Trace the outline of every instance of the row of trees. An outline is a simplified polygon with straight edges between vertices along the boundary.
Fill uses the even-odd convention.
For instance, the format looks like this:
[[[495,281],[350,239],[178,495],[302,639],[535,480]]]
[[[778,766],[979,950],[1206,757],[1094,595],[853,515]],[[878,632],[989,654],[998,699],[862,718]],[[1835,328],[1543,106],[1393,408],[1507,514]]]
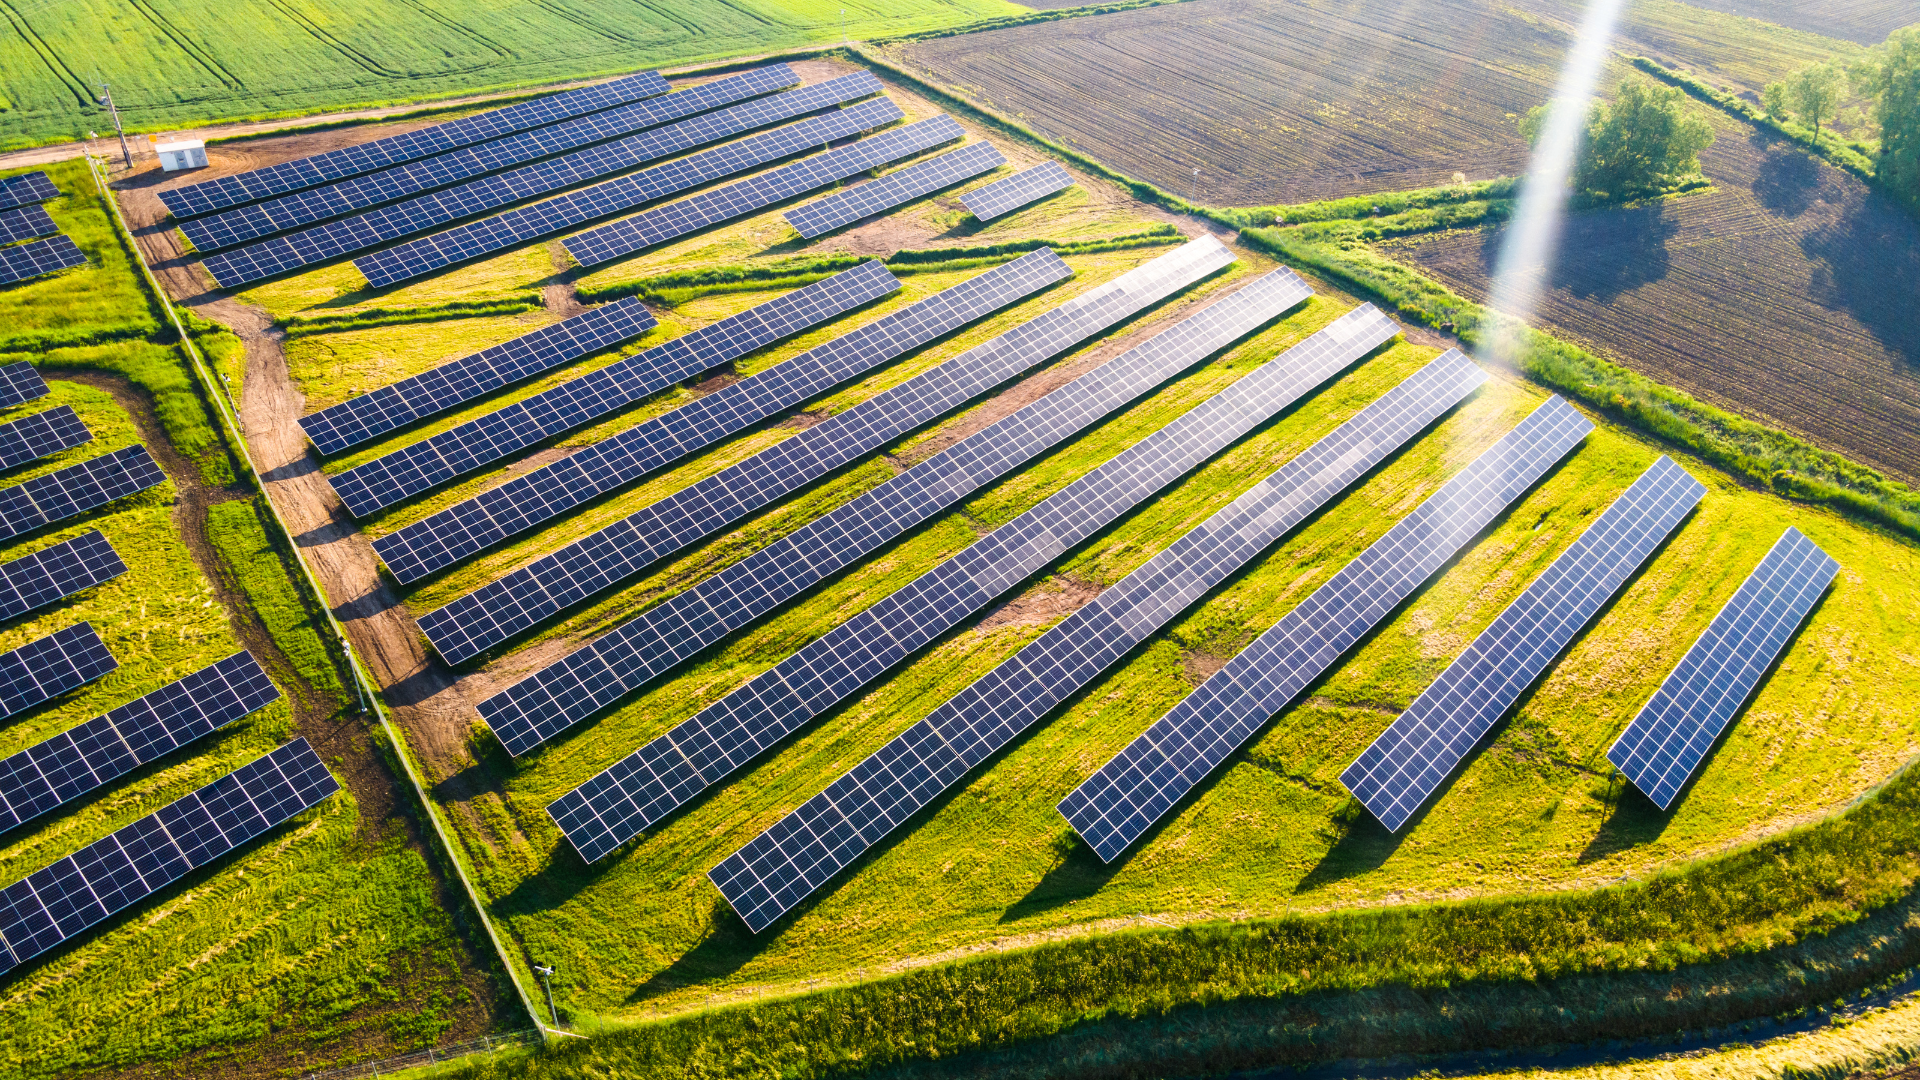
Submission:
[[[1844,105],[1855,96],[1868,103],[1859,134],[1878,141],[1876,179],[1890,191],[1920,208],[1920,24],[1893,32],[1885,42],[1851,63],[1833,61],[1811,65],[1764,89],[1761,106],[1775,119],[1795,119],[1812,130],[1812,141],[1817,145],[1822,127],[1838,118]]]

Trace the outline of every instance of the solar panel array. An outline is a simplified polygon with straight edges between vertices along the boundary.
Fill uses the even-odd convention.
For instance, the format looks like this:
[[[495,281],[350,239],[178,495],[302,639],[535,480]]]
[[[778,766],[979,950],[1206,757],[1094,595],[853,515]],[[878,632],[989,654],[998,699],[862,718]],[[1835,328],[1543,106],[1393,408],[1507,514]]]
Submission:
[[[445,224],[544,196],[723,138],[873,94],[880,88],[877,80],[865,72],[747,103],[463,184],[213,256],[203,263],[222,286],[232,287],[395,241]],[[675,160],[608,184],[571,194],[549,204],[476,223],[416,243],[461,246],[469,236],[493,236],[504,220],[520,226],[565,208],[590,207],[610,189],[625,192],[644,189],[654,199],[811,146],[818,131],[833,139],[865,129],[845,126],[850,119],[842,112],[806,121],[802,136],[785,128]],[[555,229],[623,208],[617,206],[556,225]],[[800,146],[785,149],[785,138],[801,138]],[[869,104],[860,115],[865,117],[879,107]]]
[[[89,623],[78,623],[0,656],[0,717],[12,716],[109,673],[119,665]]]
[[[93,438],[70,405],[55,408],[0,425],[0,468],[9,468],[84,444]]]
[[[92,529],[86,533],[27,556],[0,564],[0,619],[12,618],[124,574],[127,568],[100,532]]]
[[[0,971],[11,970],[206,865],[337,792],[340,787],[304,738],[300,738],[0,891]]]
[[[0,243],[13,243],[53,235],[58,231],[47,211],[39,206],[27,206],[0,212]]]
[[[60,192],[44,172],[36,171],[0,180],[0,209],[6,209],[44,201],[58,197]]]
[[[0,407],[8,407],[44,396],[49,393],[49,389],[33,364],[25,360],[0,367]]]
[[[1797,529],[1789,528],[1685,655],[1608,752],[1608,759],[1643,793],[1664,810],[1670,808],[1710,750],[1838,573],[1839,564]]]
[[[822,323],[901,288],[899,283],[879,261],[869,261],[469,422],[330,478],[334,487],[355,517],[362,517],[544,440],[612,413],[663,388]],[[428,572],[403,556],[417,532],[406,541],[383,537],[396,555],[389,565],[404,583]],[[517,504],[502,502],[498,487],[489,493],[490,505],[510,514]],[[476,549],[461,547],[448,561],[464,557]],[[457,533],[445,539],[458,545]]]
[[[964,130],[950,117],[941,115],[813,156],[711,191],[565,239],[564,247],[583,266],[595,266],[696,231],[707,226],[740,217],[880,165],[964,137]]]
[[[1071,275],[1071,270],[1048,250],[1031,253],[915,303],[762,372],[515,479],[374,542],[375,549],[402,582],[411,581],[627,483],[652,470],[716,442],[748,426]]]
[[[525,130],[668,93],[672,87],[655,72],[648,72],[300,159],[160,192],[161,200],[175,217],[186,218],[382,169]]]
[[[0,761],[0,830],[13,827],[84,794],[260,708],[279,697],[278,691],[249,653],[244,651]]]
[[[1233,261],[1230,251],[1208,236],[1149,262],[927,372],[497,580],[421,618],[422,630],[450,663],[467,659],[524,629],[941,414],[990,387],[1058,353]]]
[[[900,206],[906,202],[973,177],[1006,163],[1005,157],[989,143],[974,143],[795,209],[782,215],[804,238],[813,239],[858,220]]]
[[[0,491],[0,539],[9,538],[76,515],[163,482],[166,478],[143,445],[136,445],[70,466]]]
[[[1484,382],[1485,375],[1457,351],[1445,354],[1034,642],[950,699],[811,800],[718,865],[709,875],[753,931],[764,928],[1086,684]]]
[[[638,298],[628,298],[596,308],[302,418],[299,424],[322,455],[331,455],[411,423],[646,333],[658,323]]]
[[[797,85],[799,80],[785,64],[778,64],[660,97],[474,146],[466,149],[184,222],[179,228],[199,250],[209,251],[347,214],[640,131],[704,111]]]
[[[1354,644],[1589,433],[1594,425],[1557,396],[1536,411],[1296,607],[1061,801],[1059,811],[1103,860],[1112,861]]]
[[[0,284],[24,280],[65,269],[86,265],[87,259],[70,237],[59,235],[50,238],[16,246],[0,247]]]
[[[1663,455],[1469,646],[1342,774],[1341,781],[1390,831],[1398,831],[1457,767],[1459,763],[1704,496],[1706,487]]]
[[[479,711],[510,754],[523,754],[605,707],[697,652],[1035,457],[1177,373],[1205,353],[1206,343],[1233,328],[1225,309],[1214,320],[1183,323],[1032,402],[920,464],[652,608],[634,620],[479,704]],[[1255,296],[1280,305],[1307,298],[1311,289],[1289,272],[1282,272]]]
[[[1076,181],[1057,161],[1048,161],[1040,165],[962,195],[960,201],[978,221],[986,222],[1072,186]]]

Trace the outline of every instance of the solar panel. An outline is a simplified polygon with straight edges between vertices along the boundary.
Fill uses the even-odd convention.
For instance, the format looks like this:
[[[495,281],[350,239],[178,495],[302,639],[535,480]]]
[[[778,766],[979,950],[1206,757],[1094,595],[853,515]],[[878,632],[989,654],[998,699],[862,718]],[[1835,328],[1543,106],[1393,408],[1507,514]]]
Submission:
[[[941,115],[813,156],[756,176],[567,238],[562,244],[581,266],[597,266],[632,253],[765,208],[880,165],[964,137],[964,130],[950,117]]]
[[[779,64],[674,93],[404,165],[185,222],[179,227],[199,251],[210,251],[322,221],[612,139],[755,96],[795,86],[799,80],[785,64]]]
[[[354,515],[361,518],[550,437],[608,415],[663,388],[819,324],[901,288],[899,283],[879,261],[870,261],[533,396],[330,478],[332,485]],[[404,563],[390,564],[399,574]]]
[[[1840,565],[1798,530],[1789,527],[1610,749],[1607,757],[1638,789],[1664,810],[1670,808],[1709,752],[1837,575]]]
[[[44,172],[36,171],[0,180],[0,210],[45,201],[59,196],[60,192]]]
[[[12,618],[124,574],[127,568],[100,532],[91,530],[81,535],[27,556],[0,564],[0,619]]]
[[[91,434],[70,406],[59,407],[0,425],[0,468],[9,468],[81,445],[91,440]]]
[[[1061,801],[1059,811],[1104,861],[1112,861],[1354,644],[1589,433],[1594,425],[1556,395],[1296,607]]]
[[[464,660],[683,547],[942,414],[984,390],[1055,355],[1233,261],[1225,247],[1208,237],[1188,243],[898,386],[460,598],[420,619],[423,632],[450,663]]]
[[[41,397],[49,393],[49,389],[35,367],[30,362],[22,361],[0,367],[0,407],[8,407]]]
[[[86,258],[69,236],[59,235],[47,239],[10,247],[0,247],[0,284],[24,280],[70,268],[86,265]]]
[[[78,623],[0,656],[0,717],[12,716],[103,676],[117,668],[118,664],[89,623]]]
[[[11,243],[53,235],[58,231],[47,211],[39,206],[28,206],[0,212],[0,243]]]
[[[1076,181],[1057,161],[1049,161],[962,195],[960,201],[978,221],[986,222],[1072,186]]]
[[[299,424],[322,455],[331,455],[512,384],[644,334],[658,323],[640,300],[629,298],[593,309],[302,418]]]
[[[0,760],[0,830],[12,828],[115,779],[278,699],[278,691],[248,652],[243,651],[27,749]]]
[[[300,738],[0,891],[0,971],[11,970],[142,900],[334,794],[340,787],[304,738]]]
[[[1341,781],[1390,831],[1398,831],[1496,723],[1703,497],[1706,487],[1663,455],[1469,646],[1342,774]]]
[[[538,198],[737,134],[878,93],[881,84],[864,72],[695,117],[675,124],[475,180],[207,258],[203,263],[222,286],[232,287],[385,244],[453,222]],[[791,153],[782,140],[791,137],[803,139],[802,147],[865,129],[845,124],[885,112],[884,104],[866,103],[855,119],[842,110],[795,126],[778,130],[674,160],[613,182],[613,190],[653,192],[645,198],[658,198]],[[610,184],[568,194],[538,214],[591,205]],[[498,216],[442,235],[455,238],[502,227]]]
[[[135,445],[61,469],[18,485],[0,490],[0,539],[13,537],[107,504],[112,501],[156,485],[167,479],[143,445]]]
[[[672,87],[655,72],[648,72],[316,155],[160,192],[162,203],[178,218],[190,217],[366,173],[555,122],[668,93]]]
[[[698,450],[974,320],[1072,275],[1070,269],[1049,251],[1034,252],[915,303],[762,372],[508,482],[376,541],[375,550],[402,582],[410,582]]]
[[[1005,157],[991,145],[982,141],[900,170],[787,212],[784,217],[804,238],[813,239],[867,217],[896,208],[912,200],[994,169],[1006,163]]]

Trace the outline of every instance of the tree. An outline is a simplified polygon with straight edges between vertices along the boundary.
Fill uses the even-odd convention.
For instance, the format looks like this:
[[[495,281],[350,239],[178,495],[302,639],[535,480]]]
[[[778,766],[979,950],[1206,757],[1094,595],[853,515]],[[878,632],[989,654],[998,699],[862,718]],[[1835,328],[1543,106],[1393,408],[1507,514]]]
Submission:
[[[1874,118],[1880,134],[1875,180],[1920,209],[1920,27],[1909,27],[1895,32],[1853,70],[1855,89],[1872,100]]]
[[[1789,77],[1785,85],[1786,102],[1801,122],[1813,129],[1813,144],[1817,145],[1821,124],[1834,118],[1847,92],[1847,77],[1843,70],[1833,64],[1819,63],[1803,68]]]
[[[1762,93],[1761,105],[1766,115],[1776,120],[1783,120],[1789,117],[1790,111],[1787,101],[1786,84],[1782,82],[1774,82],[1766,85]]]
[[[1715,139],[1710,125],[1684,107],[1684,94],[1678,88],[1662,88],[1642,78],[1628,77],[1618,85],[1612,105],[1596,103],[1589,108],[1580,158],[1572,174],[1575,189],[1590,195],[1619,199],[1656,190],[1699,171],[1698,154]],[[1538,142],[1549,110],[1544,106],[1533,109],[1520,123],[1521,133],[1532,142]]]

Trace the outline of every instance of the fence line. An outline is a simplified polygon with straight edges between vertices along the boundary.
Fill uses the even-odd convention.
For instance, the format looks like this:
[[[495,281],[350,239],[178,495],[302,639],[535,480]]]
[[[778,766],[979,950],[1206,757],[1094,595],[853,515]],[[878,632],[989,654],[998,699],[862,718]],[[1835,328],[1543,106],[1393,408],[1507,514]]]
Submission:
[[[402,1055],[303,1074],[302,1080],[356,1080],[360,1078],[386,1076],[405,1070],[449,1061],[479,1053],[490,1053],[498,1050],[537,1045],[540,1041],[537,1029],[529,1028],[513,1032],[489,1035],[465,1042],[439,1047],[432,1047]]]

